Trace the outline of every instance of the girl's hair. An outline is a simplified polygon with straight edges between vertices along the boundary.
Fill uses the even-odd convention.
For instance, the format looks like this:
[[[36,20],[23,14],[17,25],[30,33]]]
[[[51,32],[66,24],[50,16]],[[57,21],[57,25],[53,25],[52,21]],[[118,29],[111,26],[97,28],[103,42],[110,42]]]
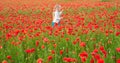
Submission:
[[[57,3],[54,7],[54,10],[56,10],[60,11],[61,6],[58,4]]]

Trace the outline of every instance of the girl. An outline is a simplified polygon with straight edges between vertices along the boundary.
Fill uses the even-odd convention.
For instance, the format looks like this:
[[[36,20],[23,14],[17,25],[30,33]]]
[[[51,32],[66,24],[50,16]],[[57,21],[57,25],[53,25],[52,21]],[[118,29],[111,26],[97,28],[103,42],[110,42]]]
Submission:
[[[56,4],[53,10],[53,16],[52,27],[56,26],[54,25],[57,24],[60,26],[60,20],[62,17],[61,18],[62,11],[61,10],[61,6],[57,4],[57,6]]]

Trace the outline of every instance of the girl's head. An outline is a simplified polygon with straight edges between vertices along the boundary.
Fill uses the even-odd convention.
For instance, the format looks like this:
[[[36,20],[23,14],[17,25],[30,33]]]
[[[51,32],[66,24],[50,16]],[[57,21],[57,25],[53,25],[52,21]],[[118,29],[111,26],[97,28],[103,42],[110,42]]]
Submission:
[[[59,4],[56,4],[54,8],[54,11],[60,11],[61,7]]]

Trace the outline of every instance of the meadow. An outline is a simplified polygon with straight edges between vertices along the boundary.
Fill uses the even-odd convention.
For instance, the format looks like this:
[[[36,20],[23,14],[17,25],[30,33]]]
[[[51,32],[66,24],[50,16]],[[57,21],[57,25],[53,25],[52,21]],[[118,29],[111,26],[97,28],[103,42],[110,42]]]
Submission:
[[[117,2],[103,2],[92,0],[87,1],[83,0],[84,1],[74,0],[63,0],[65,1],[57,0],[28,0],[1,0],[0,3],[0,63],[120,63],[120,4]],[[51,24],[53,18],[52,16],[53,8],[57,2],[59,4],[62,6],[63,11],[62,16],[63,18],[60,23],[60,26],[55,25],[55,27],[52,27]]]

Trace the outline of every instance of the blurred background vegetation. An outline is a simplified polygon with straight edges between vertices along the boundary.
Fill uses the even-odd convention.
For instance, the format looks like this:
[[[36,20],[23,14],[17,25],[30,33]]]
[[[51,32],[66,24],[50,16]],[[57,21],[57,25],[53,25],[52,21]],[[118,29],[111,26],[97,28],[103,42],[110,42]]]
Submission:
[[[115,2],[117,0],[100,0],[103,2]]]

